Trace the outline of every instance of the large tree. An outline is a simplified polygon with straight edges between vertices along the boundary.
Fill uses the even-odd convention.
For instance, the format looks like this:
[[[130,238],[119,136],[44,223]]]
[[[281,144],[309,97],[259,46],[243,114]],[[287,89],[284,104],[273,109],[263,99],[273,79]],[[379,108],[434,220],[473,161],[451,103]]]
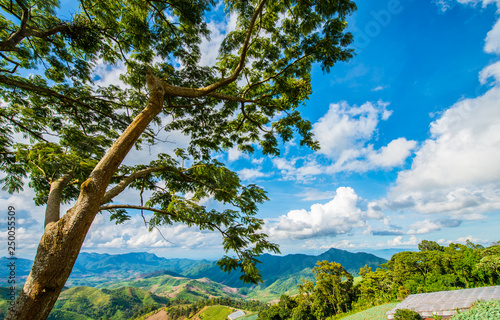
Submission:
[[[279,155],[279,138],[285,143],[298,135],[301,144],[316,149],[309,121],[303,120],[297,110],[311,93],[311,70],[315,64],[327,72],[338,61],[345,61],[352,57],[352,36],[346,30],[346,16],[356,9],[351,0],[226,0],[221,3],[214,0],[78,0],[79,7],[68,13],[60,9],[58,0],[0,0],[1,13],[0,20],[0,164],[5,177],[2,181],[4,191],[19,192],[27,181],[35,193],[35,204],[45,206],[45,227],[31,272],[8,319],[46,319],[70,273],[89,228],[98,212],[106,211],[118,222],[126,221],[131,208],[153,213],[148,223],[150,229],[163,224],[181,223],[220,232],[226,252],[236,252],[235,256],[225,256],[218,263],[225,270],[241,269],[244,281],[258,281],[260,277],[256,267],[256,257],[266,250],[277,252],[277,248],[260,231],[263,221],[255,217],[257,204],[267,199],[264,191],[256,185],[243,185],[235,174],[212,156],[234,146],[248,153],[259,147],[264,154]],[[161,143],[156,134],[158,127],[170,132],[179,131],[190,136],[189,146],[172,154],[160,154],[149,162],[134,166],[124,166],[122,162],[131,149],[146,144]],[[200,66],[200,43],[211,36],[206,21],[214,16],[214,11],[219,11],[218,17],[231,14],[237,17],[237,28],[224,36],[215,66]],[[99,86],[94,71],[97,64],[122,65],[127,69],[120,77],[125,86]],[[136,189],[141,200],[136,203],[117,203],[112,200],[128,188]],[[199,200],[208,196],[226,205],[220,212],[199,205]],[[73,206],[63,214],[59,213],[62,202]],[[150,190],[151,197],[142,199],[145,190]],[[20,132],[25,139],[15,141]]]

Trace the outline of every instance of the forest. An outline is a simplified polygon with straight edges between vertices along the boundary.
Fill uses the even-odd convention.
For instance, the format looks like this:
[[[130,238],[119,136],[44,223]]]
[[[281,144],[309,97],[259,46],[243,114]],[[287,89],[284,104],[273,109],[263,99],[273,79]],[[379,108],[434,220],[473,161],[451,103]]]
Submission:
[[[359,273],[361,280],[355,284],[352,277],[340,264],[323,261],[319,262],[313,270],[315,274],[315,283],[311,281],[304,281],[299,287],[299,294],[293,297],[282,295],[279,302],[268,309],[260,313],[259,318],[265,320],[296,319],[339,319],[345,312],[361,310],[396,300],[401,300],[410,294],[451,290],[496,285],[500,285],[500,241],[486,247],[467,241],[466,245],[453,243],[446,246],[442,246],[433,241],[424,240],[419,244],[417,252],[405,251],[393,255],[390,260],[374,271],[369,267],[361,268]]]

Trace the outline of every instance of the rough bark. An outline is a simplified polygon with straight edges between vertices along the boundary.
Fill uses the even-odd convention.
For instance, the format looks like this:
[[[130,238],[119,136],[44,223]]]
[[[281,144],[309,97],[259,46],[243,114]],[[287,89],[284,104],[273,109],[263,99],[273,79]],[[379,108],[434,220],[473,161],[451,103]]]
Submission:
[[[62,195],[64,189],[68,184],[74,175],[72,171],[71,171],[66,174],[60,178],[56,180],[51,183],[46,208],[45,215],[45,219],[44,228],[50,223],[57,222],[60,218],[60,206]]]
[[[13,320],[43,320],[47,318],[71,272],[87,233],[99,209],[103,197],[114,173],[134,144],[150,123],[159,113],[163,106],[164,92],[157,78],[148,73],[147,79],[150,96],[146,108],[141,112],[121,135],[93,170],[86,181],[81,186],[81,192],[74,206],[59,220],[47,226],[40,242],[31,272],[22,290],[17,299],[13,310],[8,313],[6,319]]]

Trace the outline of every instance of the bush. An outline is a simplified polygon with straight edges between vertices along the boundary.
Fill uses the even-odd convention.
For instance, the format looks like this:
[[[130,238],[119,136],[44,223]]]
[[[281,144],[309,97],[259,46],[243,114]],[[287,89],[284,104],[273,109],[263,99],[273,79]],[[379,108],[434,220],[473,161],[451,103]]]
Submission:
[[[483,301],[479,302],[470,309],[455,315],[450,319],[455,320],[478,319],[485,320],[496,320],[500,319],[500,300],[493,301]]]
[[[395,315],[394,319],[397,320],[422,320],[422,317],[416,312],[412,310],[406,309],[397,309]]]

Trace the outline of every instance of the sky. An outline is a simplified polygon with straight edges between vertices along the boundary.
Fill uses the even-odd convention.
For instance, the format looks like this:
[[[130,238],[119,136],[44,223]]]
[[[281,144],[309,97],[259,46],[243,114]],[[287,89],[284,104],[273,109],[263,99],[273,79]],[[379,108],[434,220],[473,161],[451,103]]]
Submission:
[[[317,152],[301,147],[294,141],[282,146],[281,157],[264,156],[258,151],[251,156],[234,149],[215,156],[238,174],[245,184],[255,183],[264,188],[271,200],[260,206],[258,217],[267,221],[263,231],[279,245],[283,254],[296,253],[319,254],[332,247],[352,251],[373,252],[387,258],[389,252],[415,249],[421,240],[432,240],[444,245],[469,240],[486,246],[500,239],[500,43],[500,0],[358,0],[358,11],[348,18],[349,30],[353,33],[356,56],[348,62],[336,64],[327,75],[317,66],[313,69],[312,82],[313,93],[300,111],[313,125],[313,131],[322,148]],[[216,259],[223,255],[220,235],[178,225],[160,228],[164,238],[156,231],[148,232],[140,216],[131,211],[132,219],[118,226],[109,221],[109,214],[98,214],[86,238],[82,251],[114,254],[135,251],[145,251],[169,258]],[[32,259],[43,230],[43,207],[34,207],[32,190],[27,187],[23,193],[10,195],[0,190],[0,208],[15,206],[18,220],[17,254]],[[235,17],[214,15],[209,25],[212,32],[211,41],[202,42],[202,65],[215,63],[217,49],[225,34],[235,27]],[[159,152],[167,152],[187,144],[189,138],[179,133],[172,133],[167,136],[170,142],[130,153],[125,160],[125,164],[134,164]],[[95,71],[100,84],[117,84],[124,66],[108,66],[100,64]],[[117,201],[138,198],[137,193],[125,192]],[[204,205],[218,208],[212,199],[204,199]],[[6,241],[6,233],[2,232],[1,241]]]

